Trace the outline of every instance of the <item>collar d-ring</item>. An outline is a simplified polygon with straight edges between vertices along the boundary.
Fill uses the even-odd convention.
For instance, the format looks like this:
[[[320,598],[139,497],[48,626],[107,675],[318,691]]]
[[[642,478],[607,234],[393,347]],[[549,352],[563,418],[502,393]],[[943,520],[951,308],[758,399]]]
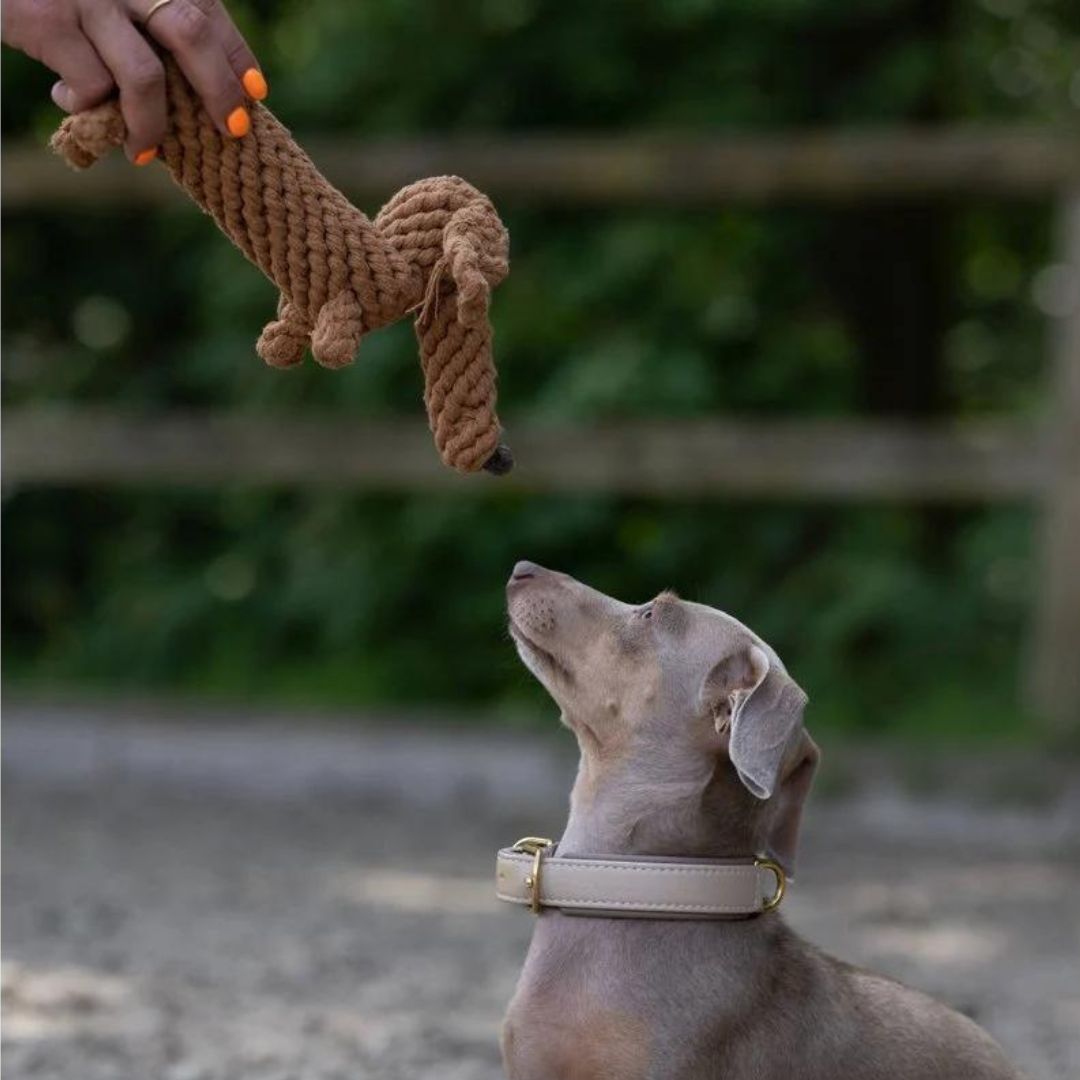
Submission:
[[[773,872],[776,882],[776,887],[772,896],[762,899],[762,912],[768,912],[779,906],[785,894],[787,881],[785,871],[776,861],[766,858],[757,858],[754,862],[755,867]]]

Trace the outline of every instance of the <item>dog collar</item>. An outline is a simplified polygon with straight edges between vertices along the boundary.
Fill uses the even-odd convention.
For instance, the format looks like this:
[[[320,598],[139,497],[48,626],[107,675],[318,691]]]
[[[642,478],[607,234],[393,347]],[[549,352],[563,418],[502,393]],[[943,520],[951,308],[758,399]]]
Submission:
[[[783,869],[771,859],[691,859],[607,856],[572,857],[556,855],[556,843],[545,838],[525,837],[511,847],[498,851],[496,866],[496,895],[502,901],[529,907],[535,915],[543,908],[557,908],[569,914],[615,917],[705,919],[737,918],[758,915],[776,908],[784,896],[787,881]]]

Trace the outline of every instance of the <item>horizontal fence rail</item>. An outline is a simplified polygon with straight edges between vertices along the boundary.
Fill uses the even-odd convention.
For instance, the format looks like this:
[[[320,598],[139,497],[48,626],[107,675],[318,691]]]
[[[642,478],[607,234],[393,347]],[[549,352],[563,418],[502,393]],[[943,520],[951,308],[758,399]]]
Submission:
[[[1019,129],[953,128],[850,132],[791,132],[763,135],[668,136],[632,134],[588,135],[551,134],[377,139],[320,135],[299,139],[331,181],[351,195],[383,201],[397,188],[422,176],[459,173],[494,197],[549,203],[641,203],[696,204],[726,201],[764,203],[788,200],[863,201],[883,198],[970,195],[1040,197],[1080,185],[1080,141],[1072,134]],[[2,199],[5,210],[42,206],[124,206],[184,202],[162,169],[133,170],[119,153],[82,174],[74,174],[42,145],[22,143],[3,147]]]
[[[462,477],[441,466],[423,421],[379,421],[221,414],[128,415],[105,409],[51,409],[7,408],[2,431],[3,483],[8,492],[22,485],[294,485],[391,490],[459,490],[483,495],[515,490],[534,493],[589,492],[671,498],[720,495],[751,498],[951,501],[1029,500],[1039,498],[1047,481],[1046,456],[1037,432],[1008,424],[921,426],[826,420],[760,421],[638,421],[551,427],[509,423],[507,435],[518,463],[507,478]]]

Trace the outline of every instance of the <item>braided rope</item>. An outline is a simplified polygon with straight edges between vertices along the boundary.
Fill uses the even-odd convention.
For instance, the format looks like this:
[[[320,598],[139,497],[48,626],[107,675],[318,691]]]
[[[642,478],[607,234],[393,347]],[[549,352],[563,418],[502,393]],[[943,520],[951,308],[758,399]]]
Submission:
[[[277,318],[265,325],[256,347],[265,362],[280,369],[300,363],[308,347],[321,365],[336,369],[352,363],[363,334],[413,314],[425,381],[424,399],[435,444],[444,463],[460,471],[508,472],[513,462],[508,448],[500,442],[489,306],[490,292],[508,274],[508,235],[489,199],[459,177],[447,176],[421,180],[400,190],[371,221],[329,183],[268,109],[253,103],[251,133],[240,141],[222,137],[174,62],[166,60],[170,124],[160,155],[175,180],[280,291]],[[110,102],[64,119],[50,144],[73,167],[83,170],[123,142],[126,134],[118,103]]]

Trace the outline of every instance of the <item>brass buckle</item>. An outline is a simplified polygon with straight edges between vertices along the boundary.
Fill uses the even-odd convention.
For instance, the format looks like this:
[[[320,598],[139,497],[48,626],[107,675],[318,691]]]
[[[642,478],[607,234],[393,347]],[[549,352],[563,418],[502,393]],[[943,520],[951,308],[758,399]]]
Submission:
[[[768,912],[779,906],[785,894],[786,888],[786,876],[782,867],[773,860],[765,858],[757,858],[754,863],[755,867],[769,870],[774,874],[776,881],[776,890],[772,896],[764,899],[762,905],[762,912]]]
[[[528,836],[518,840],[512,847],[513,852],[531,854],[533,858],[532,872],[525,878],[525,886],[530,889],[530,909],[533,915],[540,914],[541,861],[545,852],[554,845],[554,841],[546,838]]]

